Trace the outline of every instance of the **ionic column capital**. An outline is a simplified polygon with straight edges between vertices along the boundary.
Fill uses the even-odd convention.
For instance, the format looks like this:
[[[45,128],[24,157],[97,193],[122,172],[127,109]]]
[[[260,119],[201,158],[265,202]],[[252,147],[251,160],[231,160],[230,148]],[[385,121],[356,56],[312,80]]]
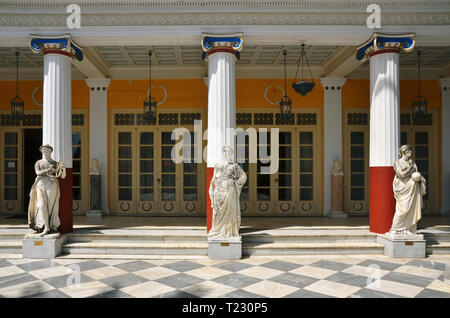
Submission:
[[[65,34],[63,35],[31,35],[30,47],[33,53],[38,53],[42,51],[44,55],[49,54],[60,54],[65,55],[72,58],[73,56],[77,61],[82,61],[83,59],[82,47],[75,42],[71,37],[70,34]]]
[[[374,33],[371,38],[364,43],[358,47],[356,56],[357,60],[364,60],[378,54],[385,53],[398,53],[402,50],[408,52],[414,49],[415,45],[414,34],[388,34]]]
[[[238,33],[226,35],[212,34],[202,33],[202,48],[204,52],[203,57],[205,58],[209,55],[215,53],[222,52],[234,54],[239,59],[239,53],[243,46],[243,33]]]

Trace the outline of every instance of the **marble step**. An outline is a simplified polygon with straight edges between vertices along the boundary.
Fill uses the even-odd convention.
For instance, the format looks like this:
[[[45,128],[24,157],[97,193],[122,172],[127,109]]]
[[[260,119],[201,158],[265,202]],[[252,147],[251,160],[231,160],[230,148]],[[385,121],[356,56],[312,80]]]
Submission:
[[[186,255],[207,255],[208,247],[206,240],[204,243],[190,242],[159,242],[155,243],[129,242],[126,243],[122,242],[94,242],[72,243],[67,243],[63,245],[63,254],[119,254],[144,255],[148,254],[167,255],[179,254]]]
[[[22,241],[20,240],[14,240],[16,241],[10,240],[2,240],[4,241],[0,241],[0,254],[22,254]]]
[[[256,233],[242,234],[243,242],[248,243],[270,243],[293,242],[315,242],[320,243],[353,242],[376,242],[376,235],[368,232],[369,231],[338,231],[340,230],[332,231],[317,230],[287,231],[278,231],[274,230],[272,231],[263,232]]]
[[[426,253],[429,254],[450,254],[450,242],[444,242],[440,241],[439,243],[428,244],[427,242],[426,247]]]
[[[243,244],[243,255],[320,255],[349,254],[383,254],[384,249],[383,245],[373,242],[368,242],[358,243],[354,242],[324,243],[311,242],[307,243],[288,243],[284,242],[282,243],[261,243]]]
[[[145,243],[150,242],[178,242],[182,241],[195,242],[207,242],[207,237],[205,231],[190,231],[176,230],[168,231],[160,230],[162,231],[154,230],[150,231],[136,230],[113,230],[109,231],[105,231],[101,233],[72,233],[67,235],[67,241],[70,242],[124,242],[124,243],[129,242]]]
[[[7,241],[18,241],[23,239],[25,234],[19,233],[0,233],[0,242]]]
[[[98,254],[63,254],[57,257],[59,259],[129,259],[134,260],[132,259],[145,260],[209,260],[208,255],[191,255],[175,254],[171,255],[155,254]]]

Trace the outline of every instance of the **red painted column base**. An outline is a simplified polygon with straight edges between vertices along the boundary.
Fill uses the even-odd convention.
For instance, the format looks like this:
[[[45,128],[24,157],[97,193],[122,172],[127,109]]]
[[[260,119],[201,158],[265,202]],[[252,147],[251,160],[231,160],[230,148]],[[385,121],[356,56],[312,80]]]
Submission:
[[[59,216],[61,224],[60,223],[59,231],[61,234],[68,233],[73,231],[73,222],[72,205],[73,195],[72,191],[73,181],[72,168],[66,168],[66,175],[65,179],[59,178],[60,193],[59,208]]]
[[[207,167],[206,170],[206,214],[207,232],[209,232],[212,226],[212,218],[213,214],[210,197],[209,196],[209,192],[210,184],[214,174],[214,168],[212,167]]]
[[[369,204],[369,214],[370,232],[384,234],[390,230],[395,210],[396,201],[394,197],[392,185],[395,174],[395,172],[392,166],[386,167],[370,167]]]

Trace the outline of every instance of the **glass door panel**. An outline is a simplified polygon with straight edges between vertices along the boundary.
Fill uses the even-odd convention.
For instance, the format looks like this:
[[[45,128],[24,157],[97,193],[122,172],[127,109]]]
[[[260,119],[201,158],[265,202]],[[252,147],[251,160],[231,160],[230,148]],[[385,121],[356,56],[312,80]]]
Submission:
[[[139,171],[137,179],[139,183],[138,204],[138,211],[140,212],[149,213],[154,212],[158,209],[155,204],[156,199],[155,190],[155,175],[154,146],[154,131],[140,131],[138,134],[138,156],[139,160],[138,167]]]
[[[247,215],[251,211],[250,206],[249,198],[250,194],[249,190],[250,178],[249,151],[249,139],[248,135],[246,135],[244,131],[237,131],[236,144],[236,161],[247,175],[247,179],[245,183],[242,188],[240,198],[240,207],[242,215]]]
[[[183,178],[177,178],[177,180],[183,180],[182,189],[182,195],[181,210],[185,213],[197,213],[201,212],[202,203],[200,193],[200,184],[203,179],[199,178],[202,176],[201,169],[201,164],[193,161],[197,150],[197,145],[195,147],[196,133],[191,131],[188,135],[187,133],[183,136],[184,142],[183,157],[184,159],[179,170]],[[188,151],[189,148],[190,153],[184,153],[184,151]]]
[[[118,131],[116,134],[116,141],[117,147],[115,150],[117,154],[116,159],[117,168],[116,177],[117,193],[116,208],[119,213],[132,213],[137,211],[134,203],[135,197],[133,189],[134,182],[133,174],[135,170],[133,159],[133,154],[134,136],[133,131]]]
[[[9,213],[18,213],[22,212],[21,195],[22,197],[21,188],[21,176],[20,172],[21,168],[20,166],[21,162],[21,136],[19,135],[19,131],[8,131],[3,133],[2,154],[3,162],[1,175],[3,176],[2,181],[4,190],[2,194],[2,211]]]
[[[179,199],[180,193],[177,193],[177,166],[172,159],[171,154],[172,149],[175,144],[175,141],[171,139],[171,131],[162,131],[160,134],[160,163],[161,167],[160,172],[160,176],[157,180],[157,185],[159,189],[160,203],[160,213],[175,212],[179,212]]]
[[[268,129],[267,133],[262,133],[262,134],[258,132],[257,137],[257,151],[256,176],[256,211],[260,214],[269,214],[273,210],[275,198],[274,193],[275,188],[271,188],[275,183],[275,176],[267,173],[262,173],[266,171],[268,172],[270,168],[270,132]]]
[[[279,131],[279,168],[278,173],[275,174],[275,184],[277,188],[275,192],[277,204],[277,208],[276,209],[278,212],[285,213],[293,212],[294,205],[293,202],[293,186],[292,169],[285,169],[288,167],[292,167],[293,150],[292,146],[293,142],[293,135],[291,131]],[[281,170],[280,167],[284,167]]]

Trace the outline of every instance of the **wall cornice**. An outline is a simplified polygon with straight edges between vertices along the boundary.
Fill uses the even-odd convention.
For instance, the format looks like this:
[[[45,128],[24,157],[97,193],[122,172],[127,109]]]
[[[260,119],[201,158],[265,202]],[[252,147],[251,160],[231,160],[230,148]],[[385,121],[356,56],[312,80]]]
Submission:
[[[86,9],[123,9],[146,8],[185,9],[191,10],[193,9],[216,8],[220,9],[227,8],[232,8],[237,10],[254,9],[252,10],[283,9],[306,9],[321,10],[346,9],[365,8],[374,1],[372,0],[304,0],[303,1],[283,0],[186,0],[173,1],[167,0],[132,0],[128,1],[124,0],[111,0],[107,1],[85,0],[77,0],[77,4]],[[383,0],[378,0],[376,3],[385,9],[420,10],[424,8],[432,8],[439,12],[441,8],[450,8],[450,1],[446,0],[421,0],[411,1],[405,0],[401,1]],[[57,2],[52,0],[32,0],[12,1],[10,0],[0,3],[0,9],[65,9],[68,5],[74,2],[71,0],[61,0]]]
[[[262,13],[258,14],[240,13],[198,13],[154,14],[131,13],[115,14],[81,14],[81,23],[83,27],[90,26],[142,26],[161,25],[165,26],[174,25],[366,25],[367,13],[354,13],[322,13],[318,14],[304,13]],[[9,27],[24,26],[51,27],[55,26],[60,27],[66,26],[67,14],[39,14],[0,14],[0,25]],[[398,13],[394,14],[382,14],[382,25],[450,25],[450,13],[419,13],[415,14],[407,13]]]

